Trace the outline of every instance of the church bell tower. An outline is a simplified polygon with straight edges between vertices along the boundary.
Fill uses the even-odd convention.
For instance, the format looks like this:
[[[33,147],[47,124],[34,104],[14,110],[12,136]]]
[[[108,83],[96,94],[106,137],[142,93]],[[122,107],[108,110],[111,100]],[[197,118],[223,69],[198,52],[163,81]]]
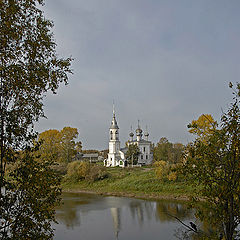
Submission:
[[[117,166],[119,165],[120,157],[120,152],[119,154],[120,149],[119,132],[119,128],[116,119],[114,105],[113,107],[113,116],[109,130],[109,151],[108,155],[107,166],[113,166],[111,167]]]

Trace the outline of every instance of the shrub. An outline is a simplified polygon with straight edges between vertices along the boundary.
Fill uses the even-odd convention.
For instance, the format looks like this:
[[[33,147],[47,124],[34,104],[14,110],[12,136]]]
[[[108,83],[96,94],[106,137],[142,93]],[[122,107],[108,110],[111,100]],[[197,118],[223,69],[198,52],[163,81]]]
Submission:
[[[108,173],[106,172],[105,167],[103,167],[96,165],[91,165],[91,166],[90,170],[88,174],[85,178],[87,180],[92,182],[94,181],[101,180],[108,177]]]
[[[77,181],[84,179],[85,179],[92,182],[94,181],[101,180],[108,177],[108,173],[106,172],[105,167],[104,167],[86,162],[75,161],[68,164],[67,177],[67,178],[72,180]]]
[[[155,167],[156,167],[155,170],[156,177],[161,180],[163,180],[176,181],[177,179],[176,164],[170,164],[164,161],[158,161],[154,163]]]
[[[156,168],[155,171],[156,177],[162,180],[166,177],[168,170],[169,167],[167,166],[167,162],[161,160],[161,161],[154,162],[156,163],[154,164]]]
[[[85,179],[85,177],[89,174],[90,168],[90,164],[86,162],[75,161],[68,164],[67,174],[67,178],[74,180],[78,180]]]
[[[177,177],[177,173],[175,172],[170,172],[167,177],[168,177],[168,180],[171,181],[176,181]]]

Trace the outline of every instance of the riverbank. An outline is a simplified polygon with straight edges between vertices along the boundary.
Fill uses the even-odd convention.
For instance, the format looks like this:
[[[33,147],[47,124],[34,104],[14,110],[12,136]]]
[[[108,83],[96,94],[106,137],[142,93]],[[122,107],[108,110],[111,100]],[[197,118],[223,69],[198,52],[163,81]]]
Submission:
[[[63,181],[62,186],[63,192],[83,193],[87,193],[103,195],[108,196],[116,196],[137,198],[146,199],[151,199],[155,200],[160,199],[170,199],[187,201],[190,197],[194,196],[195,191],[195,187],[190,184],[187,184],[183,182],[165,181],[161,181],[155,177],[154,169],[148,168],[134,168],[136,169],[128,168],[123,169],[121,168],[111,168],[107,169],[109,177],[102,180],[91,182],[83,180],[77,182],[73,182],[68,180]]]

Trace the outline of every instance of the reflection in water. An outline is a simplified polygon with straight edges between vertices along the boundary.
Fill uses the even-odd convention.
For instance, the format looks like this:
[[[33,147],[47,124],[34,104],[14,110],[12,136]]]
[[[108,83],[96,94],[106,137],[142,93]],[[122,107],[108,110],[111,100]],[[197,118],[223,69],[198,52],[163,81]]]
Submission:
[[[157,202],[156,205],[156,215],[158,219],[162,222],[177,221],[177,219],[172,216],[174,216],[182,220],[193,218],[193,210],[188,209],[186,205],[184,205],[177,203],[173,203],[165,201],[166,202]]]
[[[133,200],[133,201],[130,202],[129,206],[132,218],[134,219],[138,219],[138,223],[141,225],[143,224],[144,220],[143,211],[143,207],[141,202]]]
[[[66,197],[65,196],[64,201],[61,206],[57,208],[56,215],[57,221],[64,224],[67,228],[69,228],[73,229],[74,227],[75,226],[80,225],[80,215],[78,211],[78,206],[85,204],[88,204],[88,201],[81,201],[78,197],[78,195],[74,195],[73,193],[72,197]]]
[[[118,208],[111,208],[111,214],[113,219],[113,223],[115,235],[116,239],[118,239],[118,235],[120,230],[121,223],[120,214],[120,209]]]
[[[178,202],[158,201],[151,201],[114,197],[105,197],[87,194],[63,194],[63,200],[64,204],[56,210],[56,217],[59,225],[54,226],[56,229],[56,235],[54,239],[60,240],[68,238],[72,240],[77,239],[89,240],[96,239],[106,239],[104,240],[138,238],[138,240],[149,239],[161,239],[168,240],[177,239],[174,235],[175,229],[179,226],[179,222],[172,216],[176,216],[180,219],[189,221],[193,219],[193,210],[189,210],[186,205]]]

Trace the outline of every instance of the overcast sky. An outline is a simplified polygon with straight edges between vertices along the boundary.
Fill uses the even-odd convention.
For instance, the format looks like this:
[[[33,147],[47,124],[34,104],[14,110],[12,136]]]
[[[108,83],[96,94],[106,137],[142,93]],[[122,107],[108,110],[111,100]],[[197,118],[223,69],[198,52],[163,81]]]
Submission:
[[[112,104],[114,99],[117,119],[120,130],[121,146],[127,141],[131,125],[136,129],[138,119],[143,130],[147,124],[151,140],[156,143],[161,137],[165,136],[172,142],[188,143],[193,138],[187,131],[187,124],[204,113],[212,114],[215,119],[219,120],[222,109],[227,109],[232,97],[231,91],[228,87],[228,81],[236,82],[240,80],[240,0],[234,0],[180,0],[51,0],[47,0],[44,9],[46,17],[54,21],[54,35],[58,45],[57,49],[60,57],[67,57],[71,56],[75,59],[72,66],[75,74],[69,77],[69,86],[61,86],[57,95],[48,94],[44,102],[47,119],[42,119],[35,127],[40,132],[49,129],[61,129],[65,126],[77,127],[80,134],[79,138],[82,142],[85,149],[108,149],[108,133],[112,115]]]

